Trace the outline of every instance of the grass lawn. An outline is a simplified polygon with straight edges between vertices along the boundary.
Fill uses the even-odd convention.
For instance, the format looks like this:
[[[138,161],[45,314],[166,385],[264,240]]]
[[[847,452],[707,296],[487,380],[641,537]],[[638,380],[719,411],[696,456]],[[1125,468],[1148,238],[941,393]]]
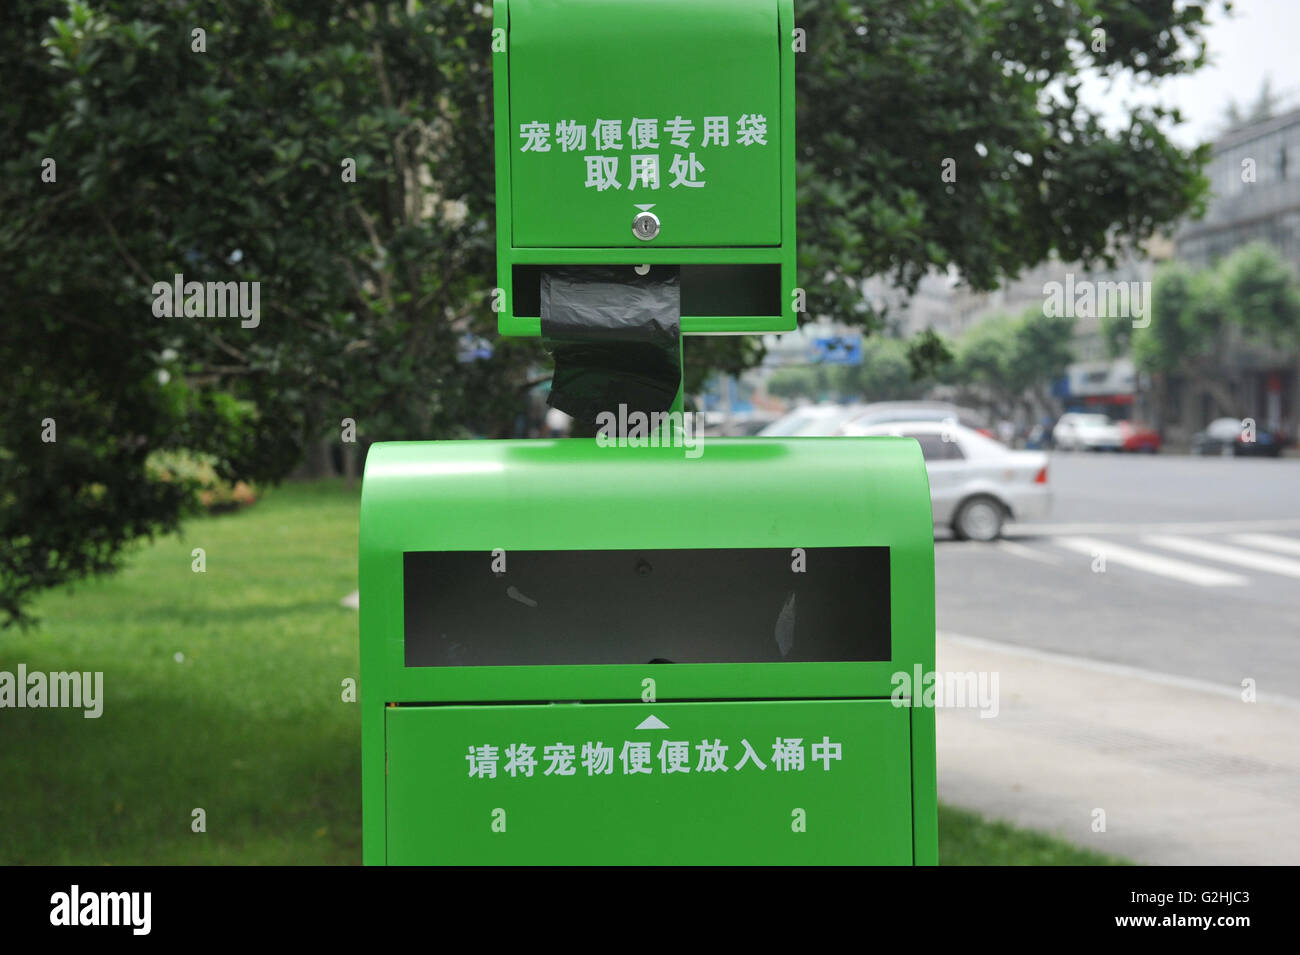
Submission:
[[[939,860],[941,865],[1126,865],[1127,861],[1085,850],[1040,833],[1019,829],[1004,823],[987,821],[975,813],[949,806],[940,805],[938,819],[939,841]]]
[[[104,713],[96,720],[70,709],[3,709],[0,719],[0,864],[353,864],[360,861],[360,763],[359,708],[341,699],[343,679],[358,677],[357,614],[338,603],[356,584],[358,493],[336,483],[292,484],[270,491],[250,510],[189,521],[181,535],[141,546],[121,574],[45,595],[38,603],[39,629],[0,636],[0,670],[103,671]],[[945,864],[1094,864],[1110,861],[1039,835],[1023,832],[945,807],[940,810],[940,859]],[[206,813],[206,833],[192,832],[192,811],[199,807]],[[193,573],[191,551],[205,549],[206,573]]]
[[[189,521],[182,534],[141,547],[122,573],[44,596],[35,609],[43,624],[34,632],[0,637],[0,669],[104,671],[103,716],[86,720],[78,710],[0,710],[6,744],[0,754],[0,863],[352,863],[360,861],[359,708],[341,700],[341,682],[358,676],[357,613],[338,604],[356,585],[358,492],[348,493],[338,484],[285,485],[245,511]],[[201,546],[206,552],[206,573],[193,573],[191,551]],[[190,831],[194,808],[206,810],[206,833]]]

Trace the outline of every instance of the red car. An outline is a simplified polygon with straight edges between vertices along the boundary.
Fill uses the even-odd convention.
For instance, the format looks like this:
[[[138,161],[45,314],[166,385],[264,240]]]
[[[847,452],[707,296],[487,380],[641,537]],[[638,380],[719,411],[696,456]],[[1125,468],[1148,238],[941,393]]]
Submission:
[[[1159,435],[1156,431],[1144,425],[1126,420],[1122,420],[1116,423],[1121,433],[1122,442],[1121,449],[1126,452],[1136,452],[1155,453],[1159,450],[1161,443]]]

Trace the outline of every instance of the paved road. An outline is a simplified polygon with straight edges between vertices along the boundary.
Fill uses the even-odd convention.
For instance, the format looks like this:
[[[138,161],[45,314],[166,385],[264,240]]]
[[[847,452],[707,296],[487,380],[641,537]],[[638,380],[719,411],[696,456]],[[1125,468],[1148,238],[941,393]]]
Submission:
[[[936,551],[939,670],[999,675],[998,715],[986,719],[973,709],[941,709],[938,716],[940,798],[1139,862],[1300,864],[1300,461],[1054,455],[1049,469],[1057,500],[1052,521],[1012,527],[1008,539],[991,545],[939,540]],[[1243,703],[1242,680],[1255,680],[1259,701]]]
[[[1051,523],[1026,523],[1011,528],[1006,541],[988,545],[941,540],[936,548],[938,630],[1132,666],[1237,688],[1245,678],[1255,679],[1260,693],[1300,699],[1300,461],[1057,454],[1048,468],[1056,500]]]
[[[1283,516],[1300,519],[1300,458],[1265,459],[1152,455],[1079,454],[1052,452],[1049,474],[1057,494],[1052,521],[1180,521],[1268,519]]]

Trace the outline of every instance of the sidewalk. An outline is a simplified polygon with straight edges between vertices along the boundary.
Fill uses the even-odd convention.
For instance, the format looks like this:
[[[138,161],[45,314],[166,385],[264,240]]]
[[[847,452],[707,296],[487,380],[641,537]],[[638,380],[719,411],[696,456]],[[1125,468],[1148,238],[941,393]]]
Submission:
[[[1218,688],[1192,681],[942,633],[936,646],[939,671],[987,671],[999,674],[1000,712],[995,718],[981,718],[977,709],[939,709],[937,717],[939,799],[1024,827],[1049,832],[1080,846],[1146,864],[1300,864],[1300,704],[1294,701],[1243,703],[1231,687]],[[1093,832],[1094,809],[1104,809],[1106,832]]]

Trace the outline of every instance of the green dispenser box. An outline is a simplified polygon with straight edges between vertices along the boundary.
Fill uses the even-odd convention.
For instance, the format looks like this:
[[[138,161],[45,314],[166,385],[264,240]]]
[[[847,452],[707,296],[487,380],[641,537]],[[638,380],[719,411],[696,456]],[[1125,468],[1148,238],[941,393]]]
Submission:
[[[928,481],[919,447],[907,438],[705,439],[691,448],[578,439],[380,443],[366,461],[360,521],[360,615],[364,861],[369,864],[930,864],[937,862],[934,710],[920,705],[922,675],[934,670],[934,554]],[[497,0],[493,15],[504,42],[494,54],[500,286],[508,292],[499,327],[504,334],[537,335],[540,274],[549,266],[678,268],[682,333],[759,332],[794,328],[793,11],[787,0]],[[659,187],[642,161],[632,190],[630,156],[655,153],[646,137],[630,138],[632,119],[658,119]],[[623,150],[593,136],[597,121],[618,119]],[[585,125],[586,151],[559,147],[569,121]],[[595,178],[612,172],[621,187],[587,185],[589,165]]]
[[[497,324],[504,335],[540,334],[539,275],[546,266],[655,265],[680,267],[682,331],[686,334],[780,332],[796,329],[793,9],[791,0],[504,0],[493,5],[498,52],[493,54],[498,286],[505,293]]]

